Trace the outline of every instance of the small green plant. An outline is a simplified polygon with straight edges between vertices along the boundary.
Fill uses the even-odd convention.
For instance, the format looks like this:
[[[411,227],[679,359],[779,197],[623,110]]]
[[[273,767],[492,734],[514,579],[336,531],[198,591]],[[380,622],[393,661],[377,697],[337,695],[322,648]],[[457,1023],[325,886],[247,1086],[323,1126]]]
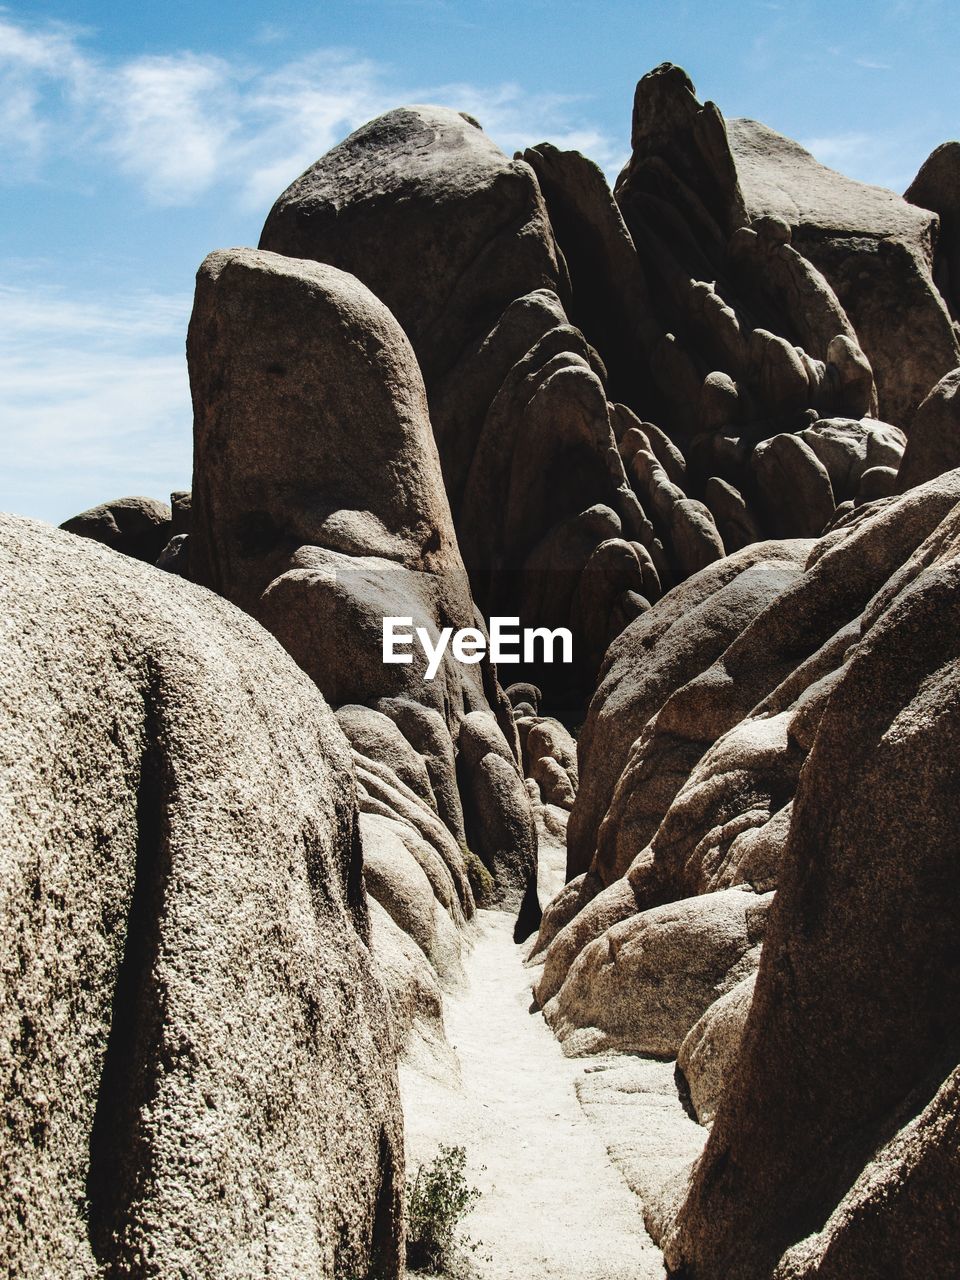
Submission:
[[[487,868],[477,855],[463,843],[461,849],[469,883],[477,907],[483,907],[491,900],[494,889],[494,881],[493,877]]]
[[[429,1271],[445,1275],[452,1266],[457,1249],[465,1247],[474,1248],[458,1231],[460,1221],[479,1199],[480,1192],[469,1185],[465,1177],[466,1155],[464,1147],[441,1144],[437,1155],[429,1165],[420,1165],[414,1178],[407,1180],[407,1267],[413,1271]]]

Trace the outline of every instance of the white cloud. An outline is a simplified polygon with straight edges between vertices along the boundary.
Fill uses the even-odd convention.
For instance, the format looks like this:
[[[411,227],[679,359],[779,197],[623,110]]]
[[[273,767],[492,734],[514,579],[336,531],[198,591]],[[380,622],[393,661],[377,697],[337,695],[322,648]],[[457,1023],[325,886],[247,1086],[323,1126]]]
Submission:
[[[834,167],[859,159],[867,151],[876,147],[876,140],[869,134],[861,132],[847,132],[829,135],[823,135],[801,140],[801,145],[811,152],[821,163]]]
[[[903,192],[916,174],[921,158],[925,158],[940,139],[925,125],[893,131],[866,132],[862,131],[841,132],[799,139],[800,143],[825,165],[841,170],[845,175],[867,183],[886,187],[897,192]]]
[[[0,155],[9,178],[28,174],[55,131],[59,102],[65,97],[69,103],[81,92],[87,76],[88,64],[78,50],[74,30],[61,25],[53,25],[36,34],[8,20],[0,9]]]
[[[374,62],[334,50],[321,50],[270,73],[254,75],[243,97],[244,127],[227,162],[245,208],[266,207],[293,179],[354,128],[398,103],[381,82],[383,74]]]
[[[138,180],[149,197],[158,203],[187,203],[205,192],[216,179],[238,127],[230,69],[219,60],[186,54],[176,57],[152,57],[133,60],[102,81],[98,96],[103,117],[100,123],[106,135],[106,145],[117,158],[123,171]]]
[[[589,101],[572,95],[532,95],[513,83],[487,87],[466,84],[398,85],[390,69],[348,51],[324,49],[271,69],[188,52],[111,62],[85,50],[81,33],[58,25],[30,31],[0,16],[0,152],[39,173],[44,163],[66,158],[95,169],[107,162],[138,184],[149,201],[161,205],[189,205],[217,186],[244,208],[262,207],[330,146],[365,121],[401,102],[432,102],[469,111],[507,152],[544,140],[585,149],[613,177],[625,157],[622,149],[589,123]]]
[[[183,344],[190,303],[189,297],[133,296],[106,304],[94,297],[70,298],[53,289],[39,291],[0,287],[0,385],[3,397],[4,432],[0,435],[0,509],[31,510],[56,523],[96,502],[140,491],[156,497],[189,483],[192,417]]]
[[[434,102],[470,112],[508,153],[545,140],[585,151],[614,178],[625,153],[590,123],[590,100],[566,95],[532,95],[517,85],[401,84],[390,69],[347,50],[318,49],[281,65],[264,65],[276,31],[266,26],[254,35],[257,64],[190,52],[112,60],[98,53],[85,32],[61,25],[18,26],[0,7],[0,180],[73,182],[87,190],[112,187],[122,177],[155,206],[189,206],[215,190],[220,204],[265,212],[278,193],[331,146],[365,121],[402,102]],[[97,297],[35,287],[0,287],[0,401],[4,409],[0,438],[0,509],[30,511],[57,522],[96,502],[136,492],[158,496],[190,482],[192,416],[183,348],[190,303],[187,297]],[[0,263],[0,278],[53,279],[56,262]]]

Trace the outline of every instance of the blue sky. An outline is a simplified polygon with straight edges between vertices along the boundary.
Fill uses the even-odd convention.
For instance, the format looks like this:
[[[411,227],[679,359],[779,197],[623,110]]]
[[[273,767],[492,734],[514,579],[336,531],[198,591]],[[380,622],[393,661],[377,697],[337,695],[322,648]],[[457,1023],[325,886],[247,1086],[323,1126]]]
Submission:
[[[543,0],[284,0],[280,3],[157,1],[150,11],[116,0],[86,3],[26,3],[0,7],[0,507],[57,522],[96,502],[136,492],[160,497],[191,480],[191,416],[183,349],[195,269],[208,250],[255,242],[273,198],[312,161],[361,122],[403,101],[440,102],[471,111],[507,151],[545,139],[586,151],[613,177],[628,152],[633,87],[643,73],[665,59],[685,65],[703,98],[713,98],[727,116],[750,115],[804,142],[821,160],[855,177],[903,189],[933,146],[960,133],[960,7],[946,0],[897,0],[869,5],[842,0],[747,0],[734,4]]]

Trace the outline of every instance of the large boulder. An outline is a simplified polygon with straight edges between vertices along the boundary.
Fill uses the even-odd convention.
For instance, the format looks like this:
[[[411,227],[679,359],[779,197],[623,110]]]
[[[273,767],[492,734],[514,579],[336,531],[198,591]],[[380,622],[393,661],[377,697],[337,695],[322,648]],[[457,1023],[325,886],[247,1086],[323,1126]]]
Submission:
[[[767,911],[773,894],[758,896],[743,890],[733,889],[655,907],[614,926],[583,950],[556,997],[547,1003],[543,1013],[568,1055],[606,1052],[612,1049],[663,1057],[675,1056],[687,1034],[715,1000],[733,988],[757,967]]]
[[[542,196],[533,173],[525,162],[509,160],[470,116],[444,107],[410,106],[393,110],[358,129],[298,178],[276,201],[264,225],[259,247],[295,258],[311,258],[329,263],[361,279],[389,307],[411,339],[429,385],[457,359],[469,340],[484,334],[512,300],[539,288],[557,289],[562,273]]]
[[[922,402],[913,421],[909,438],[897,476],[896,485],[899,493],[927,481],[960,465],[960,366],[941,379]]]
[[[333,267],[255,250],[212,253],[200,269],[187,347],[196,418],[190,573],[255,615],[273,632],[336,707],[360,703],[394,719],[408,749],[398,743],[393,765],[424,799],[425,778],[415,759],[418,743],[427,777],[437,776],[433,802],[455,841],[464,839],[462,812],[451,793],[449,765],[463,720],[473,711],[486,713],[500,750],[511,757],[517,745],[511,709],[486,655],[478,665],[458,662],[448,647],[433,676],[419,641],[407,648],[405,664],[383,661],[383,618],[409,618],[437,644],[442,629],[483,628],[471,596],[447,504],[421,376],[408,340],[391,314],[358,280]],[[502,802],[510,824],[523,823],[528,837],[519,896],[535,881],[535,826],[525,794]],[[387,731],[376,717],[344,713],[357,745],[385,758]],[[496,792],[490,798],[491,841],[498,819]],[[475,850],[494,865],[502,847]]]
[[[955,1190],[960,1169],[958,1123],[960,1111],[960,1070],[951,1073],[928,1105],[881,1147],[830,1216],[823,1229],[787,1250],[776,1269],[773,1280],[887,1280],[891,1275],[948,1274],[960,1229],[960,1218]]]
[[[341,571],[349,573],[349,557],[377,558],[388,582],[388,570],[398,570],[406,589],[415,590],[416,574],[456,577],[462,570],[447,506],[421,380],[409,343],[388,310],[358,281],[333,267],[246,249],[213,252],[200,267],[187,348],[195,413],[192,574],[198,580],[250,610],[300,547],[314,547],[345,558]],[[460,624],[473,620],[467,599],[460,599]],[[450,590],[464,592],[463,580],[450,583]]]
[[[678,1051],[677,1066],[684,1079],[692,1108],[701,1124],[711,1125],[721,1098],[734,1078],[745,1025],[754,993],[756,973],[747,977],[713,1003],[688,1033]]]
[[[634,745],[649,721],[672,694],[705,669],[729,646],[730,642],[796,578],[809,550],[809,542],[758,543],[705,569],[667,594],[657,606],[635,621],[610,645],[599,684],[578,739],[580,786],[569,824],[568,879],[588,870],[597,851],[600,830]],[[665,803],[647,832],[649,838],[666,809]],[[641,851],[647,841],[639,838],[633,853]]]
[[[287,1277],[401,1272],[403,1154],[393,1034],[370,956],[354,789],[347,745],[316,687],[258,624],[209,592],[37,523],[0,516],[4,608],[0,619],[3,901],[0,917],[3,1100],[1,1213],[4,1269],[19,1275],[179,1274]]]
[[[589,853],[589,862],[568,867],[572,875],[591,868],[608,885],[653,841],[660,894],[702,892],[714,874],[706,868],[726,865],[728,840],[752,812],[766,820],[790,798],[802,756],[795,721],[775,723],[809,687],[842,664],[864,608],[937,527],[960,498],[960,472],[950,472],[894,500],[862,508],[862,518],[834,530],[814,544],[782,543],[784,557],[804,546],[810,554],[772,574],[757,563],[695,608],[690,607],[713,577],[708,570],[670,594],[619,639],[608,654],[609,672],[598,690],[580,738],[580,790],[570,821],[571,855]],[[686,645],[701,632],[723,641],[715,658],[705,644],[692,653]],[[763,722],[737,730],[756,708],[764,713]],[[740,627],[725,614],[732,604],[742,611]],[[748,554],[743,552],[720,564],[730,566]],[[714,760],[704,754],[717,743]],[[705,775],[693,777],[702,760]]]
[[[714,104],[698,102],[692,82],[681,68],[665,63],[642,78],[635,91],[631,158],[616,182],[615,194],[644,270],[650,304],[645,355],[664,415],[662,425],[683,444],[696,482],[717,473],[714,458],[703,475],[703,454],[724,446],[717,434],[730,430],[747,456],[755,443],[775,433],[800,429],[808,412],[861,415],[877,410],[873,373],[854,325],[828,279],[792,240],[791,222],[753,210],[740,181],[739,164],[726,123]],[[741,489],[741,476],[721,471],[721,478]]]
[[[936,217],[888,190],[856,182],[820,164],[802,146],[754,120],[728,120],[727,134],[747,215],[752,219],[775,216],[785,221],[792,231],[792,244],[821,271],[832,286],[851,321],[876,378],[881,416],[905,427],[932,386],[960,361],[960,351],[947,308],[932,279]]]
[[[610,397],[630,403],[646,402],[652,413],[651,396],[656,395],[644,359],[638,359],[638,351],[645,356],[657,336],[647,282],[631,236],[599,166],[576,151],[564,151],[546,142],[525,150],[522,157],[535,172],[548,209],[551,225],[570,275],[570,317],[601,354],[609,379]]]
[[[752,455],[752,464],[756,474],[769,527],[775,534],[786,537],[816,537],[824,531],[835,513],[835,502],[829,473],[812,448],[798,434],[779,434],[757,446]]]
[[[939,215],[940,223],[939,234],[936,240],[934,260],[934,278],[955,320],[960,319],[960,141],[949,141],[938,146],[925,161],[904,195],[905,200]]]
[[[719,1105],[710,1140],[666,1246],[668,1266],[691,1277],[725,1275],[734,1280],[806,1276],[877,1277],[914,1271],[946,1275],[953,1269],[960,1202],[957,1197],[954,1076],[960,1051],[960,971],[956,943],[960,912],[956,875],[958,810],[957,753],[960,742],[960,629],[960,523],[955,505],[869,604],[862,621],[863,636],[826,702],[798,788],[776,899],[736,1073]]]
[[[152,563],[157,561],[173,534],[182,530],[174,530],[171,507],[166,503],[147,497],[125,497],[93,507],[65,521],[60,527],[71,533],[96,541],[134,558]]]
[[[608,369],[593,342],[610,356],[612,388],[649,403],[650,377],[634,351],[657,338],[645,300],[642,270],[634,245],[599,170],[583,157],[544,145],[510,161],[471,119],[448,109],[416,106],[397,109],[361,128],[316,163],[278,199],[264,226],[260,248],[333,264],[357,276],[390,307],[411,340],[423,373],[449,499],[474,597],[484,615],[520,616],[522,626],[569,626],[574,634],[574,669],[563,672],[537,660],[515,674],[533,680],[579,715],[606,645],[676,573],[682,575],[724,554],[709,511],[678,486],[671,516],[654,525],[645,510],[650,498],[629,481],[616,446],[617,412],[608,397]],[[611,550],[583,517],[597,506],[610,511],[624,545]],[[571,282],[556,235],[570,248]]]
[[[644,619],[644,627],[625,632],[609,674],[619,679],[602,684],[581,737],[581,789],[567,830],[591,837],[593,849],[586,873],[577,874],[544,913],[536,950],[546,954],[535,994],[541,1004],[558,994],[584,949],[639,913],[683,898],[745,885],[762,894],[776,888],[787,839],[797,781],[831,695],[860,636],[865,607],[877,611],[900,578],[934,556],[938,527],[960,499],[960,473],[950,473],[898,499],[865,511],[814,544],[794,544],[809,553],[757,612],[758,596],[729,590],[746,587],[757,566],[745,569],[732,583],[720,586],[715,572],[702,573],[668,594]],[[671,676],[692,668],[676,662],[676,643],[703,634],[723,618],[722,610],[739,601],[755,609],[714,661],[672,688]],[[619,745],[618,718],[636,737],[615,774],[610,756]],[[596,827],[583,798],[598,806],[608,784],[613,787]],[[678,617],[697,619],[693,632],[677,628]],[[699,595],[710,582],[719,588],[696,606]],[[641,727],[632,716],[649,716]]]

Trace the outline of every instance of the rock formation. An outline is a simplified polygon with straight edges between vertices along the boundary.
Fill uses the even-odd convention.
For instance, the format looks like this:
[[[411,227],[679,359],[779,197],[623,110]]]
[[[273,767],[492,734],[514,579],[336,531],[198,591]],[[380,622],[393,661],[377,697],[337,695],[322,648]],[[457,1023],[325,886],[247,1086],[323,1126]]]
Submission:
[[[955,322],[960,318],[960,143],[952,140],[937,147],[926,160],[903,197],[911,203],[936,213],[940,220],[939,234],[934,245],[933,276],[939,290]]]
[[[149,1274],[292,1276],[400,1273],[402,1252],[402,1135],[390,1019],[371,960],[354,785],[347,743],[315,686],[257,624],[208,592],[37,523],[2,516],[0,534],[4,604],[0,645],[4,789],[0,817],[6,861],[2,926],[3,1015],[2,1257],[9,1274],[87,1276]]]
[[[630,1170],[670,1274],[688,1280],[787,1280],[952,1274],[960,1235],[957,1183],[957,700],[960,516],[960,210],[957,142],[936,149],[903,197],[829,171],[796,143],[751,120],[726,120],[677,66],[662,64],[636,86],[629,159],[612,192],[591,159],[544,142],[509,159],[467,114],[431,106],[401,107],[362,127],[316,162],[273,205],[257,249],[218,250],[201,265],[187,346],[195,417],[193,494],[105,503],[63,526],[107,550],[26,523],[4,522],[7,808],[14,872],[0,927],[9,949],[6,1208],[22,1229],[8,1269],[118,1275],[148,1256],[157,1273],[391,1276],[401,1264],[396,1056],[434,1079],[458,1070],[444,1031],[443,1002],[462,982],[476,907],[507,909],[530,947],[535,1000],[568,1055],[602,1055],[621,1091],[671,1092],[685,1135],[657,1178]],[[482,644],[492,615],[573,635],[573,662],[429,659],[415,643],[406,662],[383,661],[382,620],[404,617],[430,642],[468,628]]]
[[[907,1273],[919,1257],[930,1274],[948,1268],[960,1209],[953,1190],[952,1089],[960,1048],[954,1043],[953,868],[956,789],[950,735],[957,690],[953,611],[960,599],[956,572],[960,472],[954,470],[896,498],[870,504],[817,542],[776,544],[790,568],[765,571],[767,600],[745,594],[756,565],[741,552],[678,587],[619,637],[581,737],[580,790],[570,821],[573,880],[545,913],[539,945],[544,963],[536,994],[568,1052],[630,1051],[677,1056],[698,1117],[713,1126],[705,1152],[660,1228],[670,1274],[752,1280],[819,1275],[872,1276]],[[774,898],[763,935],[757,927]]]
[[[99,505],[81,513],[63,523],[61,528],[80,536],[92,539],[134,558],[155,563],[173,535],[173,523],[171,507],[162,502],[146,497],[128,497]]]
[[[249,249],[212,254],[200,270],[188,346],[196,419],[190,574],[252,613],[278,637],[335,707],[361,703],[390,717],[395,701],[411,702],[442,719],[453,744],[474,716],[482,716],[484,750],[461,754],[468,796],[480,789],[484,803],[450,813],[450,777],[442,788],[449,827],[437,820],[438,798],[429,784],[417,793],[400,777],[393,745],[372,760],[363,753],[367,738],[355,739],[363,797],[396,815],[445,862],[458,887],[457,910],[472,914],[473,902],[458,841],[466,836],[495,878],[500,899],[518,908],[536,875],[536,832],[511,744],[516,740],[510,709],[488,662],[464,666],[447,653],[435,679],[426,679],[426,655],[414,647],[406,664],[383,663],[382,618],[410,617],[436,640],[441,627],[470,628],[478,622],[447,506],[421,380],[409,343],[389,312],[361,283],[335,268]],[[416,756],[418,729],[402,715],[394,727],[409,756]],[[507,821],[512,839],[503,840],[497,822]]]
[[[519,616],[523,625],[573,625],[578,672],[564,674],[564,687],[588,684],[612,633],[658,596],[672,572],[663,540],[676,525],[708,560],[723,550],[707,512],[678,509],[657,533],[628,479],[616,445],[625,423],[605,393],[606,366],[585,334],[570,323],[571,282],[537,177],[542,158],[508,160],[471,120],[453,111],[416,107],[390,113],[358,131],[316,164],[279,198],[266,222],[260,244],[267,250],[331,263],[356,275],[386,302],[409,336],[422,368],[454,523],[475,599],[483,615]],[[625,256],[642,285],[636,254],[598,171],[576,156],[586,174],[583,201],[614,261]],[[557,695],[557,673],[546,666],[529,673]],[[587,613],[593,625],[600,633],[588,636]]]

